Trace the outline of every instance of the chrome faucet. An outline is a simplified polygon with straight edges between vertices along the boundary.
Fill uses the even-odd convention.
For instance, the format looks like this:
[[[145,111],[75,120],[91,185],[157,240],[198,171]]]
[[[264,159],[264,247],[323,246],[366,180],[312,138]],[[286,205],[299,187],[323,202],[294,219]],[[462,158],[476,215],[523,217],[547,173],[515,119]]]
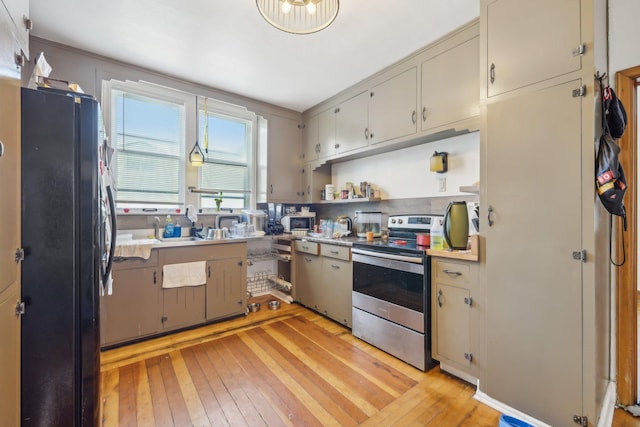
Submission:
[[[154,237],[155,239],[159,239],[159,231],[160,221],[159,217],[155,216],[153,221]]]

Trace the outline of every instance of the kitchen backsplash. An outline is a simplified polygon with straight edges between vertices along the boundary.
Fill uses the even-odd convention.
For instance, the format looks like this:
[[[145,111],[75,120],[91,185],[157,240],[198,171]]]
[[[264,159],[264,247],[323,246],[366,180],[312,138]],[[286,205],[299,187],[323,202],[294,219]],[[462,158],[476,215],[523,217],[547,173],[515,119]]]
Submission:
[[[389,215],[400,214],[443,214],[449,202],[454,201],[478,202],[478,195],[471,194],[463,196],[416,198],[384,200],[377,202],[364,202],[313,204],[303,206],[310,206],[310,210],[316,213],[316,221],[322,218],[336,218],[342,215],[346,215],[353,219],[355,210],[370,211],[379,211],[383,213],[383,224],[386,224]],[[163,227],[166,216],[160,215],[119,215],[117,219],[118,230],[135,229],[153,229],[154,216],[158,216]],[[214,227],[215,214],[199,214],[197,226]],[[190,222],[184,215],[172,215],[173,220],[177,220],[182,227],[188,229]],[[299,211],[301,205],[286,205],[289,206],[297,206]]]

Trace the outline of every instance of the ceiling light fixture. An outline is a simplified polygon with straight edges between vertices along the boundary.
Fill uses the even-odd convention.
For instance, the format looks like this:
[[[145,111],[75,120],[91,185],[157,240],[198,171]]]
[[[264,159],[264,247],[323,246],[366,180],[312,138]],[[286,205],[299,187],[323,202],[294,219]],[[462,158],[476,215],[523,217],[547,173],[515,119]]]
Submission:
[[[189,155],[189,160],[192,166],[201,167],[204,163],[204,155],[200,147],[198,142],[199,130],[199,123],[198,98],[196,95],[196,141],[194,146]]]
[[[283,31],[295,34],[310,34],[321,30],[329,26],[336,18],[339,8],[339,0],[256,0],[257,7],[261,14],[267,22],[276,28]]]

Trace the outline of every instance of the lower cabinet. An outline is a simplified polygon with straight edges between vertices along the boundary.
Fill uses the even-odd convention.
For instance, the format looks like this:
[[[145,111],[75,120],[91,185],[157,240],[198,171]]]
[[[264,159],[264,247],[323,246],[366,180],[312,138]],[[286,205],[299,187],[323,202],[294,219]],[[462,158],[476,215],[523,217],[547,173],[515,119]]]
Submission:
[[[134,258],[121,260],[114,262],[112,272],[113,282],[111,295],[105,295],[100,298],[101,331],[101,345],[109,345],[132,340],[159,332],[161,327],[160,318],[160,282],[158,272],[158,250],[152,250],[149,259]]]
[[[170,331],[202,324],[208,321],[244,314],[246,310],[246,243],[232,243],[161,248],[152,250],[149,259],[129,258],[114,263],[112,295],[102,296],[100,302],[101,347],[115,345]],[[206,283],[196,286],[171,287],[163,288],[163,266],[188,262],[201,262],[206,275]]]
[[[460,376],[470,381],[477,377],[475,360],[476,342],[473,332],[476,304],[471,292],[477,285],[478,268],[476,263],[468,261],[456,261],[434,258],[432,262],[432,348],[433,358],[441,362],[441,367],[446,370],[454,369],[453,374],[468,374]]]
[[[352,306],[351,302],[352,282],[352,269],[350,248],[345,246],[302,241],[296,241],[296,280],[294,286],[295,299],[302,304],[317,311],[334,320],[347,326],[352,326]]]
[[[222,260],[210,261],[207,264],[206,307],[205,312],[207,321],[215,319],[244,313],[246,311],[245,307],[246,297],[246,269],[242,258],[237,257]]]

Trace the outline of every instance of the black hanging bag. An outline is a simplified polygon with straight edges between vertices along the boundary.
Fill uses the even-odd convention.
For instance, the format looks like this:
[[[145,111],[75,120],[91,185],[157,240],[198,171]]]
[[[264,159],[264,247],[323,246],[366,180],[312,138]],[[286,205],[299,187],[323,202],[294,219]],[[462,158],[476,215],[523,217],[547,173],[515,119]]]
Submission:
[[[625,109],[622,103],[616,95],[614,90],[608,86],[602,90],[602,97],[604,117],[604,123],[603,125],[605,133],[609,133],[614,138],[620,138],[623,134],[626,128],[627,122],[627,117]]]
[[[605,133],[600,138],[598,150],[596,169],[596,184],[598,195],[604,206],[611,214],[626,218],[626,214],[623,199],[627,189],[627,184],[623,168],[618,159],[620,148],[615,141],[610,135]]]

